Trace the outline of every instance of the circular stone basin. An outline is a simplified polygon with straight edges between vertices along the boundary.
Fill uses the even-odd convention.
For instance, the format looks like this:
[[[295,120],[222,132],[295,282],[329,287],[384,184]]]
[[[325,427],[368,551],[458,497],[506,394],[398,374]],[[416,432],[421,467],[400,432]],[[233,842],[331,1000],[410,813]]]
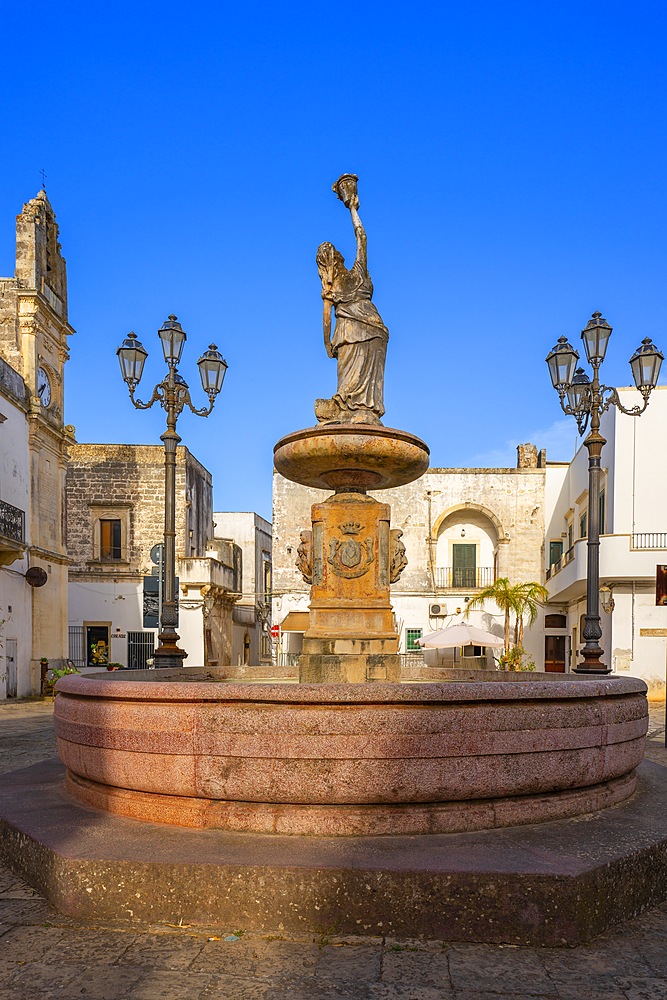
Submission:
[[[648,716],[644,682],[634,678],[573,678],[434,683],[309,685],[187,682],[185,670],[173,673],[178,679],[124,680],[67,676],[58,682],[54,718],[59,752],[67,770],[67,789],[87,805],[134,818],[193,827],[286,834],[339,835],[417,834],[472,830],[538,822],[591,812],[622,801],[635,791],[635,768],[642,761]]]
[[[417,437],[407,432],[372,424],[324,424],[292,433],[282,438],[274,447],[274,464],[278,472],[291,481],[307,486],[323,489],[340,489],[346,487],[361,489],[381,489],[405,485],[420,477],[428,468],[430,454],[427,445]]]

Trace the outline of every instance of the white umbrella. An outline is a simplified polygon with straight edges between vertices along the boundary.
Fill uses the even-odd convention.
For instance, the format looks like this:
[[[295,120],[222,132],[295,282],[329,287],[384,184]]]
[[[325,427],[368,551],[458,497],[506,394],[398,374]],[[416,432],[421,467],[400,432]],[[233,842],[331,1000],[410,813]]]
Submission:
[[[449,648],[470,645],[498,647],[505,646],[503,638],[464,622],[426,635],[417,640],[419,645],[434,648]]]

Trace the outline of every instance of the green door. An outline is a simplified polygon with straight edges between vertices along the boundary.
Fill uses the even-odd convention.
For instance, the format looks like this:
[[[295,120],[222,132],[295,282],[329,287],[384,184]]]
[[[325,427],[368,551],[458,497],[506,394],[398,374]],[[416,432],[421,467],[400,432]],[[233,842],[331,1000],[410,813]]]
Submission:
[[[469,544],[453,544],[452,548],[453,570],[452,587],[471,588],[476,587],[476,546]]]

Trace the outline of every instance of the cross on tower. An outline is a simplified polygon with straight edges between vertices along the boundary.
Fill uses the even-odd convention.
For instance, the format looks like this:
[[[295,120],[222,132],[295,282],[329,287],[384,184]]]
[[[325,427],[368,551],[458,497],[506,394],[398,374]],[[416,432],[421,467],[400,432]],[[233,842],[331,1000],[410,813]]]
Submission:
[[[46,173],[44,169],[42,168],[39,172],[42,178],[42,189],[45,190],[46,184],[45,185],[46,177]]]

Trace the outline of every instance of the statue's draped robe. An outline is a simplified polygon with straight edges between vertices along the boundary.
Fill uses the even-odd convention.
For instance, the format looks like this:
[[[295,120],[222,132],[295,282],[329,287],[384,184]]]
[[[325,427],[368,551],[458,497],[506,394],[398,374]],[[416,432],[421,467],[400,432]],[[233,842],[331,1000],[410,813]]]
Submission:
[[[373,284],[364,266],[358,260],[350,270],[337,275],[330,290],[336,318],[336,322],[332,340],[332,345],[338,364],[337,372],[338,380],[337,390],[333,398],[341,408],[353,410],[367,408],[371,410],[380,418],[384,414],[383,393],[384,368],[388,338],[388,331],[372,301]]]

